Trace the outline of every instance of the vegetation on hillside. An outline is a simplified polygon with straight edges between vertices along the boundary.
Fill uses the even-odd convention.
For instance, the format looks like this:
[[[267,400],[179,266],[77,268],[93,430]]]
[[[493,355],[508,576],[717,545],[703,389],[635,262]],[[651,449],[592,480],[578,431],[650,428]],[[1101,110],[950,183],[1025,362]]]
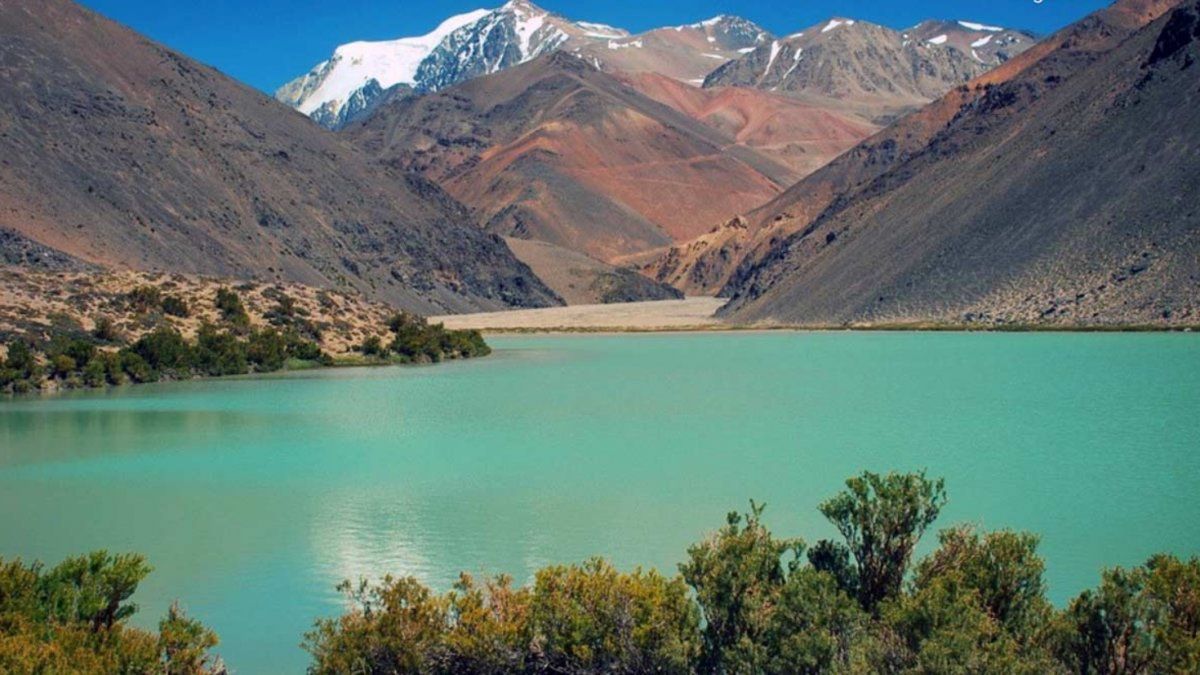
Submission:
[[[920,474],[863,474],[847,481],[846,489],[819,506],[841,537],[809,544],[798,538],[778,538],[763,524],[763,507],[752,502],[748,514],[730,513],[724,526],[690,548],[678,574],[669,577],[652,570],[619,571],[602,559],[543,568],[528,586],[516,587],[509,576],[479,579],[463,574],[450,591],[440,595],[410,577],[341,584],[350,606],[343,616],[318,620],[302,643],[311,655],[310,674],[503,675],[656,673],[690,675],[859,673],[924,674],[995,673],[1123,675],[1200,672],[1200,559],[1157,555],[1138,567],[1106,570],[1098,587],[1083,592],[1060,611],[1049,603],[1035,534],[959,526],[940,531],[936,550],[914,564],[913,550],[946,501],[942,483]],[[141,557],[98,554],[68,560],[51,570],[0,559],[0,672],[218,673],[224,667],[211,653],[218,638],[174,606],[155,634],[126,626],[136,607],[127,602],[149,569]]]
[[[492,352],[478,330],[448,330],[441,324],[431,324],[423,317],[405,312],[400,312],[389,318],[387,328],[390,335],[387,339],[378,335],[369,335],[358,347],[358,351],[369,359],[380,362],[409,363],[435,363],[450,359],[483,357]]]
[[[264,293],[276,303],[261,316],[266,325],[256,327],[236,289],[218,288],[212,300],[217,322],[202,321],[191,338],[172,324],[155,318],[164,316],[189,317],[194,309],[183,297],[164,293],[158,287],[147,285],[134,288],[124,298],[127,307],[154,324],[151,330],[130,341],[109,317],[98,316],[90,333],[66,325],[38,343],[25,337],[10,341],[0,362],[0,392],[24,393],[46,388],[88,388],[165,380],[275,372],[290,367],[334,366],[340,363],[321,349],[321,331],[293,298],[281,292]],[[479,332],[448,330],[439,324],[430,326],[423,317],[401,312],[390,319],[387,326],[391,336],[387,343],[377,336],[368,338],[359,349],[373,363],[439,362],[444,360],[485,356],[491,352]]]

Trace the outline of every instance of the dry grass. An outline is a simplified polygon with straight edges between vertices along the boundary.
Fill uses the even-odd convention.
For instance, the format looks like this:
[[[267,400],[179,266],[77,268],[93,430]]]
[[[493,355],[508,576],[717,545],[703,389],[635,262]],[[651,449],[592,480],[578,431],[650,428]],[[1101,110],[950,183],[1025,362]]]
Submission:
[[[131,341],[162,324],[173,326],[191,338],[204,321],[219,322],[214,296],[219,288],[232,288],[238,293],[249,314],[252,326],[264,327],[270,324],[267,315],[278,307],[280,298],[290,298],[294,303],[297,315],[308,321],[320,331],[322,349],[334,356],[346,353],[370,334],[386,334],[386,321],[395,310],[385,304],[369,301],[349,293],[294,284],[266,284],[193,276],[143,273],[130,271],[53,273],[6,267],[0,269],[0,339],[20,335],[39,336],[57,330],[91,331],[100,317],[112,319],[123,339]],[[164,295],[185,299],[190,311],[187,317],[168,316],[157,310],[139,311],[127,299],[130,291],[143,286],[154,286]]]

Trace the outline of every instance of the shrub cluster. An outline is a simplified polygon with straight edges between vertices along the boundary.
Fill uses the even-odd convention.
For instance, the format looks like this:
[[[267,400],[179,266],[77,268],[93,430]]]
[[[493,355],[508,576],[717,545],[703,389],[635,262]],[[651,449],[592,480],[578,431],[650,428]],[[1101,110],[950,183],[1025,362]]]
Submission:
[[[762,523],[762,507],[752,503],[749,514],[730,514],[724,527],[690,549],[677,577],[668,578],[653,572],[620,573],[603,561],[540,570],[530,587],[514,588],[507,576],[481,582],[464,575],[449,593],[438,595],[411,578],[385,578],[380,584],[342,584],[352,606],[343,616],[319,621],[305,639],[313,673],[497,674],[502,673],[700,673],[704,674],[881,673],[1030,673],[1135,674],[1200,672],[1200,560],[1157,555],[1138,568],[1106,571],[1098,588],[1083,593],[1059,612],[1047,600],[1037,536],[1011,531],[980,532],[969,526],[941,531],[937,550],[913,566],[913,550],[946,501],[942,484],[919,474],[865,474],[847,481],[847,489],[819,506],[841,537],[807,546],[801,539],[777,539]]]
[[[389,319],[388,327],[391,337],[387,343],[378,335],[368,336],[357,349],[363,355],[383,361],[391,361],[401,363],[434,363],[452,359],[481,357],[490,354],[491,350],[478,330],[448,330],[441,324],[429,324],[424,317],[401,311]]]
[[[55,336],[45,347],[40,357],[34,347],[22,339],[9,344],[7,357],[0,364],[0,391],[23,393],[37,389],[48,378],[65,388],[101,387],[129,382],[141,383],[198,376],[220,376],[281,370],[291,359],[331,364],[330,358],[320,350],[319,345],[292,332],[281,332],[273,328],[252,331],[244,338],[205,323],[194,340],[188,340],[174,328],[163,326],[143,336],[133,343],[116,350],[102,349],[94,339]]]
[[[0,673],[159,673],[174,675],[215,675],[225,673],[225,668],[209,651],[219,643],[215,634],[199,622],[188,618],[176,603],[160,622],[156,633],[127,625],[138,608],[128,600],[151,569],[139,555],[112,555],[103,551],[68,559],[50,570],[37,563],[26,565],[21,560],[0,561]]]

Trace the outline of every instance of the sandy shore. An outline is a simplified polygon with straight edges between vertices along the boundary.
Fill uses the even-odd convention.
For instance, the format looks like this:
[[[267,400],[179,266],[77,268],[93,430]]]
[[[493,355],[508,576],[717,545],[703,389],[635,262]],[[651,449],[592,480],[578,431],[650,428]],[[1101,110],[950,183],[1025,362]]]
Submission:
[[[595,305],[587,305],[430,317],[431,321],[444,323],[448,329],[477,329],[487,331],[550,330],[674,330],[718,326],[722,323],[712,315],[725,303],[724,299],[708,297],[692,297],[682,300],[674,300]]]

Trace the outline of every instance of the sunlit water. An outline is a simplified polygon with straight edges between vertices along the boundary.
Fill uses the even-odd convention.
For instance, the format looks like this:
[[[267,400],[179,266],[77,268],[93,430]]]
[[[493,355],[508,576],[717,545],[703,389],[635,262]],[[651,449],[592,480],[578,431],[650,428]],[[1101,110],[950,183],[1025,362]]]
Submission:
[[[1101,566],[1138,563],[1153,551],[1200,552],[1200,335],[764,333],[492,339],[498,353],[486,360],[422,368],[359,369],[127,388],[108,393],[0,402],[0,556],[47,560],[100,547],[146,553],[156,570],[138,594],[142,624],[152,625],[174,597],[221,634],[223,656],[240,673],[301,672],[308,660],[297,644],[316,617],[336,614],[342,606],[334,585],[346,577],[410,574],[444,590],[461,570],[509,573],[525,581],[537,567],[604,554],[626,569],[638,563],[672,571],[688,546],[752,498],[768,503],[767,521],[778,533],[814,539],[833,534],[814,508],[858,470],[925,469],[947,479],[951,501],[938,525],[964,521],[1041,533],[1052,597],[1058,603],[1096,581]]]

